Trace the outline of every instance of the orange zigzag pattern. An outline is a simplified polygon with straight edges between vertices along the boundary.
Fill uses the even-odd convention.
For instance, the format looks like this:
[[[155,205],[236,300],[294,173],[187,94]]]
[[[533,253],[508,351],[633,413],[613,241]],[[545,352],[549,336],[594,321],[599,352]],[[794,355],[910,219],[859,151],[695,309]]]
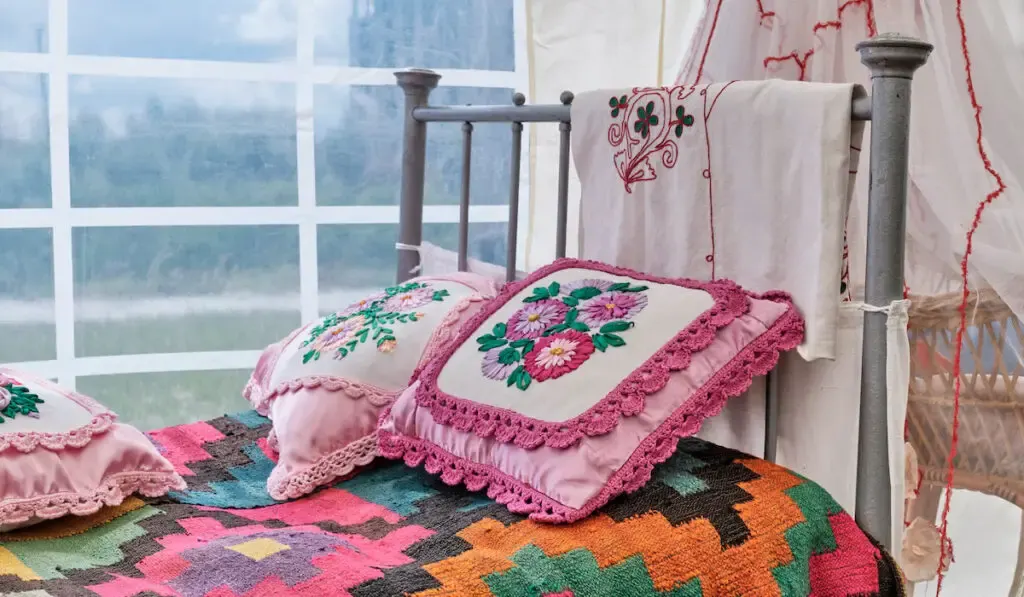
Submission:
[[[635,555],[641,555],[657,590],[667,590],[698,577],[705,594],[755,594],[767,597],[781,595],[771,571],[794,560],[784,532],[805,519],[796,503],[783,492],[804,482],[787,470],[762,460],[737,460],[761,477],[738,485],[754,498],[733,507],[750,530],[751,538],[743,544],[723,551],[718,533],[708,520],[700,518],[674,528],[660,513],[652,513],[619,522],[600,514],[569,526],[522,521],[506,527],[494,519],[485,519],[468,527],[457,535],[474,546],[460,555],[423,567],[441,583],[441,587],[418,593],[415,597],[488,597],[493,595],[482,578],[490,573],[507,571],[514,566],[509,558],[526,545],[533,544],[552,557],[582,548],[591,552],[601,567],[613,565]]]

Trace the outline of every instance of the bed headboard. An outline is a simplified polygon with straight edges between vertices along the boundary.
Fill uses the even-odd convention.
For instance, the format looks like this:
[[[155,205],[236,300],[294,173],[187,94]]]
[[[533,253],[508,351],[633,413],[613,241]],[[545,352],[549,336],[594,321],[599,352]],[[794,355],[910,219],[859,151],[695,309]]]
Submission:
[[[887,545],[891,519],[891,490],[887,438],[886,315],[881,309],[902,298],[909,141],[911,83],[915,71],[925,63],[933,47],[929,43],[897,34],[882,34],[856,45],[864,65],[871,71],[871,97],[856,97],[851,106],[851,119],[871,122],[869,201],[868,205],[865,301],[869,307],[865,313],[862,370],[856,504],[856,519],[864,530]],[[523,94],[515,94],[511,105],[483,106],[431,106],[427,100],[442,76],[430,70],[410,69],[395,73],[405,96],[399,247],[406,249],[420,246],[422,238],[427,126],[429,122],[463,122],[463,154],[458,250],[460,270],[467,267],[472,135],[474,123],[508,123],[512,130],[508,231],[507,280],[515,277],[523,123],[559,123],[560,141],[557,199],[556,257],[565,257],[567,219],[572,92],[563,92],[557,105],[527,105]],[[778,409],[769,381],[765,457],[773,457]],[[406,280],[419,264],[419,253],[412,250],[398,251],[398,280]]]

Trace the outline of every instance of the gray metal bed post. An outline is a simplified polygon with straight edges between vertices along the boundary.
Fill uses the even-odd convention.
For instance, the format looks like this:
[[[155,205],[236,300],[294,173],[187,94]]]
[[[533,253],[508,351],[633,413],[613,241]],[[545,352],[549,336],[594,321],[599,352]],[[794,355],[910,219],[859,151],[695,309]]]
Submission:
[[[871,307],[884,308],[903,297],[904,249],[908,168],[911,86],[914,72],[926,62],[932,48],[928,43],[896,34],[883,34],[857,44],[863,63],[870,69],[872,81],[871,103],[870,166],[866,258],[865,301]],[[856,503],[855,516],[861,527],[888,549],[891,529],[891,486],[887,434],[887,377],[886,312],[870,311],[865,312],[862,364]]]
[[[436,87],[441,77],[437,72],[420,69],[409,69],[395,73],[398,85],[403,89],[405,98],[402,161],[402,175],[399,220],[399,244],[397,274],[397,282],[408,280],[420,262],[419,253],[408,248],[420,246],[422,239],[427,123],[415,119],[413,113],[415,108],[427,105],[430,92]]]

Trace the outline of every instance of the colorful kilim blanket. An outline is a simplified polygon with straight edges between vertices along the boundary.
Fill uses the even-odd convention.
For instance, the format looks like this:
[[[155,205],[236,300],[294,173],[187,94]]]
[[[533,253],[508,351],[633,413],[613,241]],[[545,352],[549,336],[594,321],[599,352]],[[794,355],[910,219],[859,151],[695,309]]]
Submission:
[[[398,463],[382,462],[339,484],[293,502],[273,503],[263,487],[274,458],[266,445],[269,423],[252,412],[153,432],[150,436],[191,484],[186,492],[155,500],[134,499],[91,516],[53,521],[0,536],[0,595],[71,597],[83,596],[284,597],[293,595],[567,597],[901,596],[898,570],[821,487],[781,467],[695,439],[684,440],[673,458],[656,469],[654,478],[642,491],[617,499],[586,520],[570,525],[546,525],[529,521],[480,495],[443,485],[434,477]]]

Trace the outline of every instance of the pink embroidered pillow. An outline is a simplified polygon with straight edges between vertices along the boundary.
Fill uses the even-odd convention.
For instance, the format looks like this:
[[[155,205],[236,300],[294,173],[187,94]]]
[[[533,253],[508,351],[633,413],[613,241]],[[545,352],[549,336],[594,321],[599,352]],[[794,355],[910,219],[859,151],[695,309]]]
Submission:
[[[449,484],[463,483],[471,490],[487,489],[490,497],[541,522],[570,522],[583,518],[619,494],[637,490],[649,480],[653,466],[670,457],[679,438],[697,433],[703,420],[720,412],[727,398],[744,392],[755,376],[766,374],[777,362],[780,351],[794,348],[802,341],[803,321],[785,293],[754,295],[727,281],[708,282],[657,278],[598,263],[564,258],[510,285],[464,325],[457,339],[426,365],[418,380],[382,415],[379,431],[379,451],[388,458],[403,458],[411,467],[425,462],[426,469]]]
[[[270,446],[279,452],[279,459],[267,482],[268,493],[275,499],[298,498],[349,473],[357,466],[368,464],[377,454],[376,424],[381,410],[409,385],[410,379],[423,362],[452,339],[461,320],[475,313],[486,299],[496,295],[496,286],[491,280],[472,274],[461,273],[443,276],[420,277],[406,283],[377,292],[317,322],[300,328],[264,352],[244,393],[256,409],[273,419]]]
[[[116,415],[88,397],[64,390],[51,382],[5,368],[0,368],[0,532],[67,515],[89,515],[104,507],[117,505],[135,492],[154,498],[174,489],[185,489],[185,483],[165,458],[159,454],[143,433],[130,426],[117,423]]]

